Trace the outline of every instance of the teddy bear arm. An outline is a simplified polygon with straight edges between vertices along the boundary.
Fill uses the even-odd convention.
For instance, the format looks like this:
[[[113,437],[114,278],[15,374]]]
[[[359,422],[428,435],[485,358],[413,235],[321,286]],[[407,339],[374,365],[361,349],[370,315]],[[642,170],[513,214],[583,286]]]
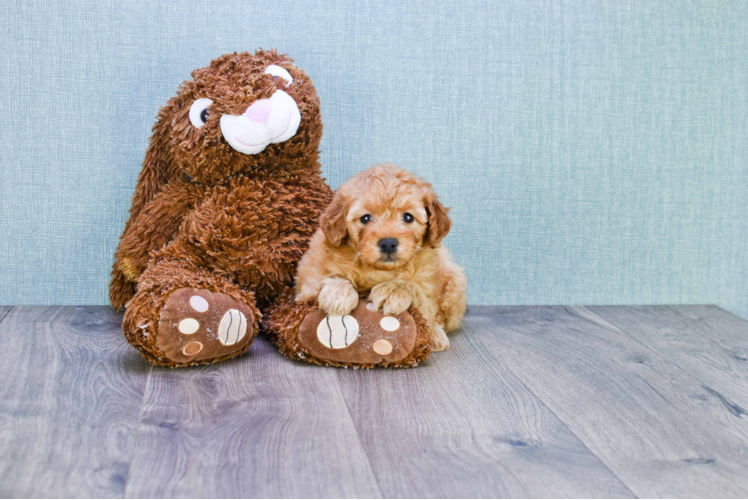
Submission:
[[[184,219],[202,196],[203,190],[198,186],[182,180],[171,183],[150,201],[143,208],[135,217],[128,222],[115,255],[115,270],[128,281],[136,281],[148,265],[152,253],[164,247],[173,239]]]
[[[259,297],[271,299],[277,296],[279,289],[292,283],[298,262],[309,246],[309,242],[317,227],[317,219],[331,196],[329,188],[320,181],[319,186],[309,183],[303,185],[285,184],[272,179],[246,179],[238,178],[223,186],[209,190],[188,216],[168,246],[150,256],[160,259],[171,257],[183,259],[194,258],[204,267],[218,271],[242,286],[257,290]]]

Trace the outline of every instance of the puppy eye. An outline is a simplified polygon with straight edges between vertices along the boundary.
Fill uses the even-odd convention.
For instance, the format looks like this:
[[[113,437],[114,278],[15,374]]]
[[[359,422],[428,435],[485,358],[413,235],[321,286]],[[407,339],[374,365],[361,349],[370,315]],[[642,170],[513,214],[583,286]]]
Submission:
[[[271,65],[266,68],[265,73],[273,76],[277,78],[278,77],[282,78],[287,81],[286,88],[293,83],[293,79],[290,74],[287,70],[279,66],[275,65]]]
[[[414,217],[412,214],[408,213],[404,213],[403,218],[402,216],[403,221],[407,223],[411,223],[414,221]]]
[[[208,98],[200,98],[195,101],[190,108],[189,115],[190,120],[193,126],[199,129],[203,127],[207,121],[209,114],[208,108],[214,102]]]
[[[371,215],[367,214],[360,218],[360,220],[363,224],[367,224],[372,221],[372,219]]]

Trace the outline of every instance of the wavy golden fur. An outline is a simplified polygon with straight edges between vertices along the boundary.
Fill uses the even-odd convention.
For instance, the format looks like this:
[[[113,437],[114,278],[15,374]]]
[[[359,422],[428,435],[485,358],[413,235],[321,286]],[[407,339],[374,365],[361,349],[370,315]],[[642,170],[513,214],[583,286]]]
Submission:
[[[368,293],[372,303],[385,314],[396,315],[414,305],[429,322],[429,330],[434,350],[446,350],[450,345],[445,333],[458,328],[467,306],[466,294],[467,278],[441,242],[451,228],[451,220],[429,183],[394,165],[385,164],[375,166],[355,176],[339,188],[320,220],[320,227],[312,238],[309,249],[299,264],[296,281],[296,301],[301,302],[317,299],[320,307],[329,315],[348,315],[357,305],[360,293]],[[387,254],[381,246],[384,239],[396,240],[396,251]]]

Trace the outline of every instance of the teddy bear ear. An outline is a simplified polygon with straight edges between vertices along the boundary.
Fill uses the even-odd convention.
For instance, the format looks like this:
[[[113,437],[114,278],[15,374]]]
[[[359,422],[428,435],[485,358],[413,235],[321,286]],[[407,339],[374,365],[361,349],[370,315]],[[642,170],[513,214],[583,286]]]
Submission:
[[[134,218],[142,210],[144,206],[156,196],[169,181],[173,174],[169,166],[168,157],[168,147],[169,123],[168,110],[166,106],[160,110],[151,135],[142,168],[138,178],[129,217]]]

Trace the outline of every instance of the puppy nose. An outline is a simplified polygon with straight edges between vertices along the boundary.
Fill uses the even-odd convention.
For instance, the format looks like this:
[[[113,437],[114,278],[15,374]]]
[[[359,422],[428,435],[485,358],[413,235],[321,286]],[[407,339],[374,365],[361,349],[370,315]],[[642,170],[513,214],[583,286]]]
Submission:
[[[267,124],[272,110],[272,104],[269,99],[261,99],[256,101],[246,109],[246,111],[242,114],[251,121],[263,124]]]
[[[379,247],[382,252],[390,255],[396,252],[398,244],[398,240],[394,238],[386,238],[379,241],[378,244]]]

